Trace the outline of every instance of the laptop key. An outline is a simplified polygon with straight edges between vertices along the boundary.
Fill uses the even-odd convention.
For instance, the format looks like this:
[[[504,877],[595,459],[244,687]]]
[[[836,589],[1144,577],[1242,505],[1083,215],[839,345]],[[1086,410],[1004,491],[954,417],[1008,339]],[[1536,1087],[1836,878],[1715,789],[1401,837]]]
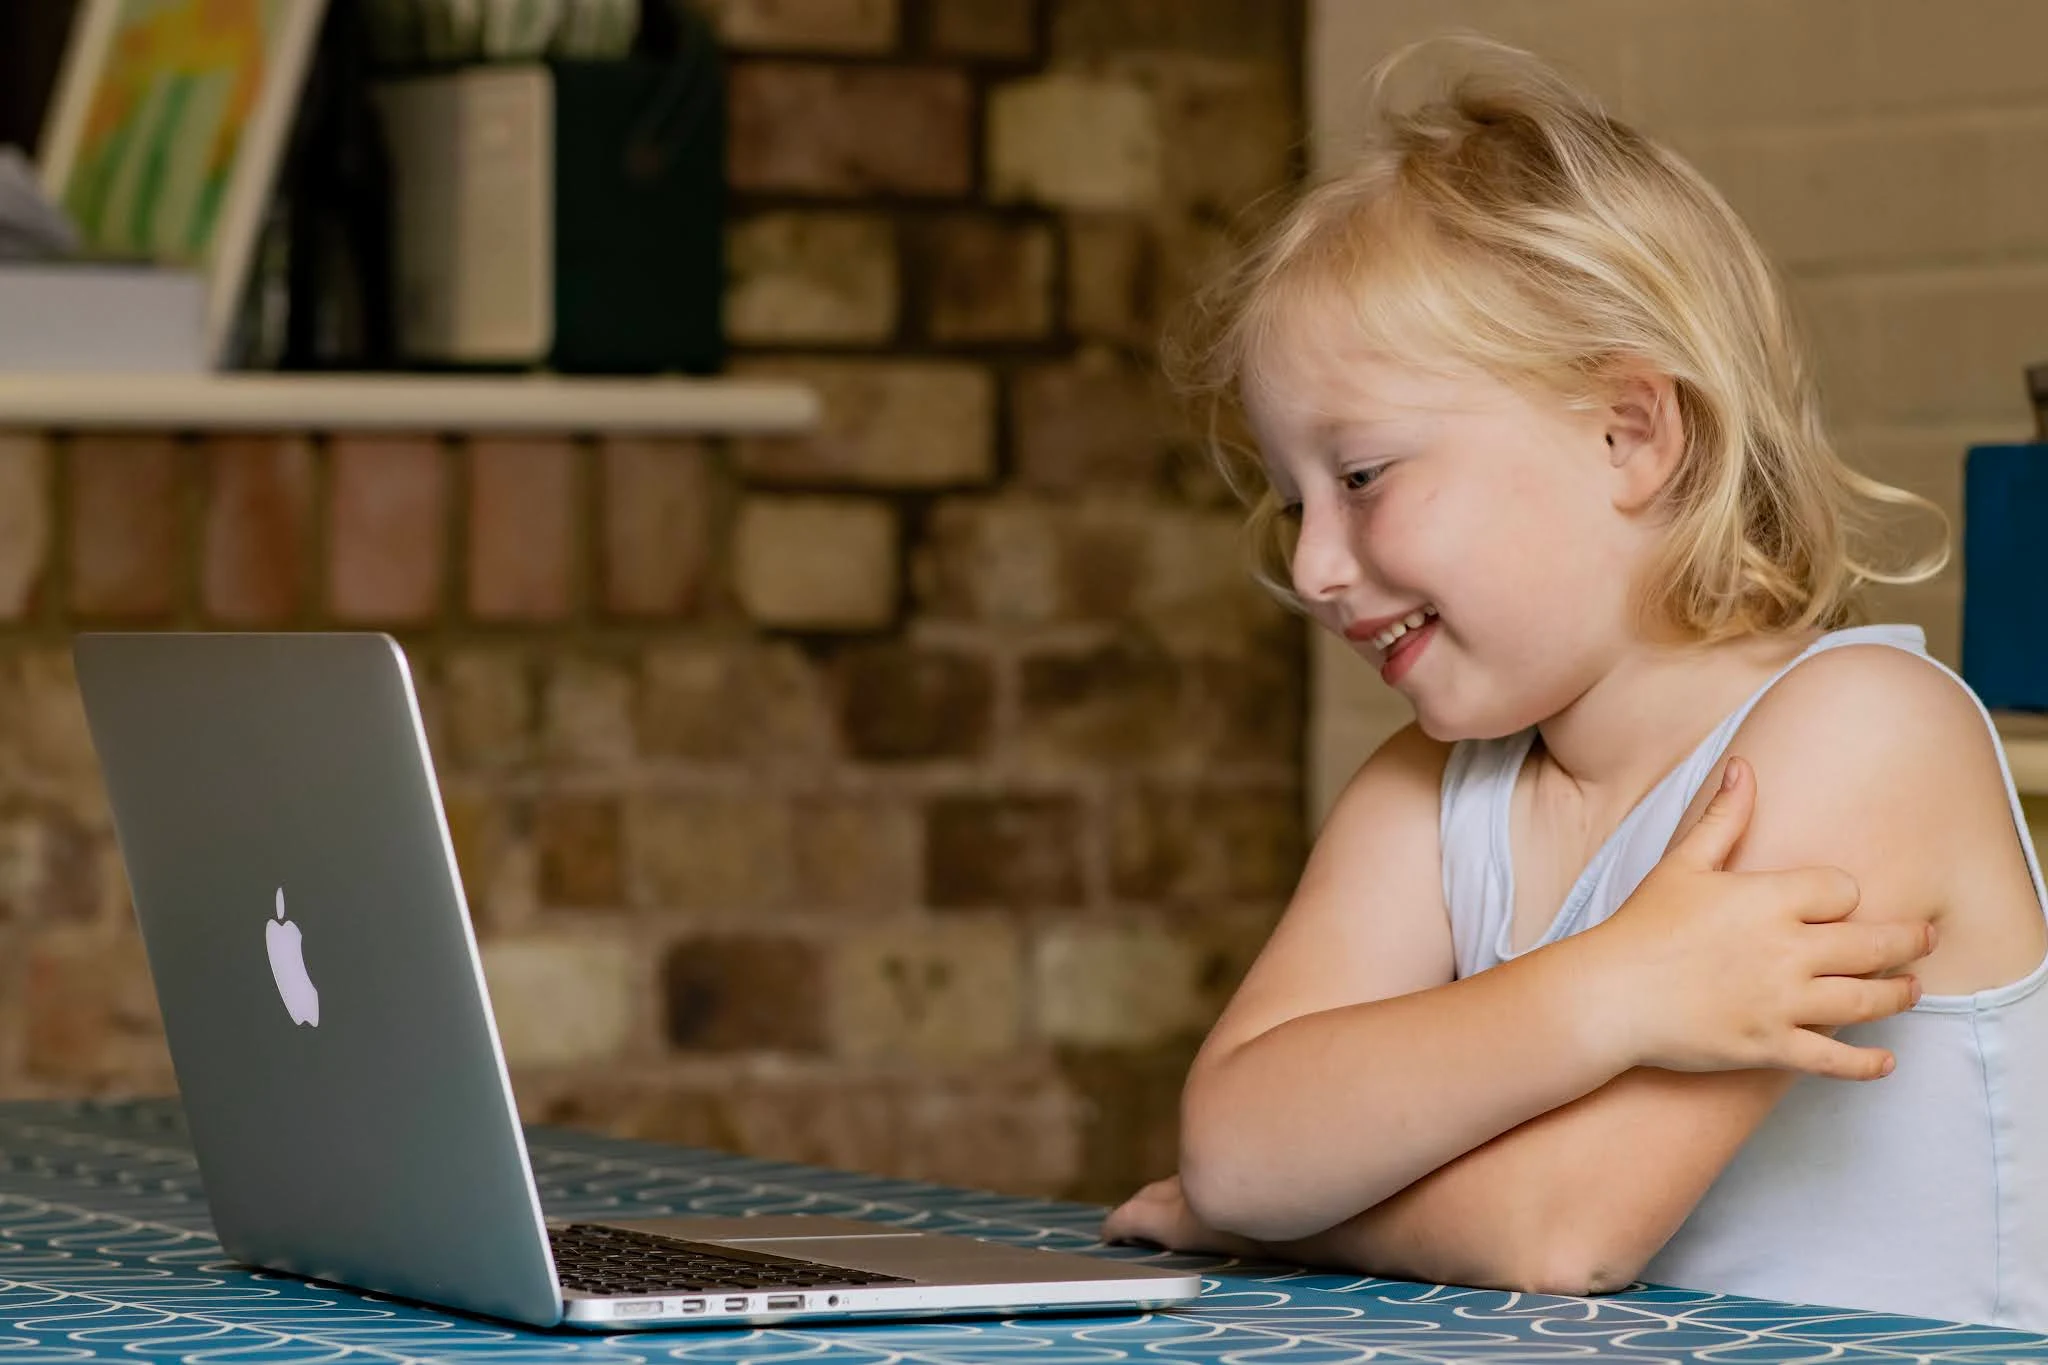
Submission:
[[[710,1246],[667,1237],[595,1225],[578,1224],[548,1229],[559,1278],[565,1289],[608,1295],[679,1291],[712,1292],[906,1284],[909,1280],[748,1250]]]

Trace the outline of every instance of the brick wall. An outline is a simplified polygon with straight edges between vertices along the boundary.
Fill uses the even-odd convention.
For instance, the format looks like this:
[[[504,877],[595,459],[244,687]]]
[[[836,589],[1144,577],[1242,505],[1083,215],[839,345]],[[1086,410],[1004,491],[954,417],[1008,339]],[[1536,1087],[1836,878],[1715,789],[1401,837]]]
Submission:
[[[1476,30],[1542,53],[1584,81],[1612,110],[1673,143],[1721,189],[1785,272],[1812,337],[1829,421],[1847,458],[1866,472],[1934,499],[1961,529],[1962,454],[1970,443],[2026,437],[2033,431],[2021,370],[2048,357],[2048,67],[2035,56],[2048,37],[2048,7],[2017,0],[1679,0],[1624,4],[1608,0],[1317,0],[1311,5],[1308,84],[1318,160],[1341,157],[1359,75],[1396,46],[1452,28]],[[1407,718],[1404,707],[1346,652],[1315,646],[1311,805],[1321,810],[1364,752]],[[1957,661],[1961,584],[1960,563],[1930,584],[1872,595],[1878,618],[1921,623],[1937,656]]]
[[[0,438],[0,1092],[40,1095],[161,1089],[171,1081],[63,643],[81,625],[393,628],[413,653],[501,1025],[524,1109],[537,1118],[1006,1189],[1112,1197],[1171,1166],[1173,1106],[1186,1056],[1283,902],[1301,858],[1302,634],[1239,571],[1236,513],[1175,428],[1151,363],[1159,322],[1246,204],[1291,179],[1300,136],[1297,7],[1263,0],[725,0],[720,18],[734,47],[731,323],[743,371],[802,375],[823,391],[828,419],[810,439],[705,441],[21,434]]]

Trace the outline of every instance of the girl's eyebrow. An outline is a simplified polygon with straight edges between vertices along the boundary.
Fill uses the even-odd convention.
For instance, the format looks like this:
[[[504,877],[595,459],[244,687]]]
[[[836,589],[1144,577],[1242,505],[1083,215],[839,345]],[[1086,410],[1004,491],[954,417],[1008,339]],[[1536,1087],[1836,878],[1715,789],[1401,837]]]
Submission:
[[[1368,432],[1412,430],[1430,424],[1433,414],[1413,409],[1390,413],[1371,413],[1319,414],[1310,425],[1310,430],[1319,435],[1327,435],[1345,431],[1361,431]]]
[[[1326,451],[1336,451],[1349,441],[1364,440],[1370,441],[1411,439],[1427,425],[1421,418],[1405,417],[1368,417],[1319,420],[1310,431],[1316,448]]]

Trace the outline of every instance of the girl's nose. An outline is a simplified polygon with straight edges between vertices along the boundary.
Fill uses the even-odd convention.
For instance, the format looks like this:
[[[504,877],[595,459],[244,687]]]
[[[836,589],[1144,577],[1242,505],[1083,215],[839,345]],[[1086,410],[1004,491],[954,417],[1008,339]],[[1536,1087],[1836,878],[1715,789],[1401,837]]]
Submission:
[[[1291,564],[1293,585],[1297,594],[1306,601],[1319,603],[1333,601],[1345,595],[1357,582],[1360,570],[1342,515],[1306,504],[1301,508],[1299,531]]]

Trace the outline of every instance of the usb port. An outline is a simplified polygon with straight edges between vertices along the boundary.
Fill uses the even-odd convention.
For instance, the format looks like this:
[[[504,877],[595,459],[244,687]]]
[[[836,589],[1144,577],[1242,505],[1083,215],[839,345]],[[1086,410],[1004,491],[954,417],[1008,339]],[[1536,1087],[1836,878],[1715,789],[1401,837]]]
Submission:
[[[794,1311],[803,1309],[804,1300],[799,1294],[790,1296],[770,1297],[766,1302],[766,1306],[769,1311]]]
[[[724,1308],[729,1311],[744,1311],[748,1305],[748,1300],[744,1297],[730,1297],[724,1300]]]
[[[655,1316],[659,1314],[662,1304],[658,1299],[617,1302],[614,1306],[614,1316],[622,1318]]]

